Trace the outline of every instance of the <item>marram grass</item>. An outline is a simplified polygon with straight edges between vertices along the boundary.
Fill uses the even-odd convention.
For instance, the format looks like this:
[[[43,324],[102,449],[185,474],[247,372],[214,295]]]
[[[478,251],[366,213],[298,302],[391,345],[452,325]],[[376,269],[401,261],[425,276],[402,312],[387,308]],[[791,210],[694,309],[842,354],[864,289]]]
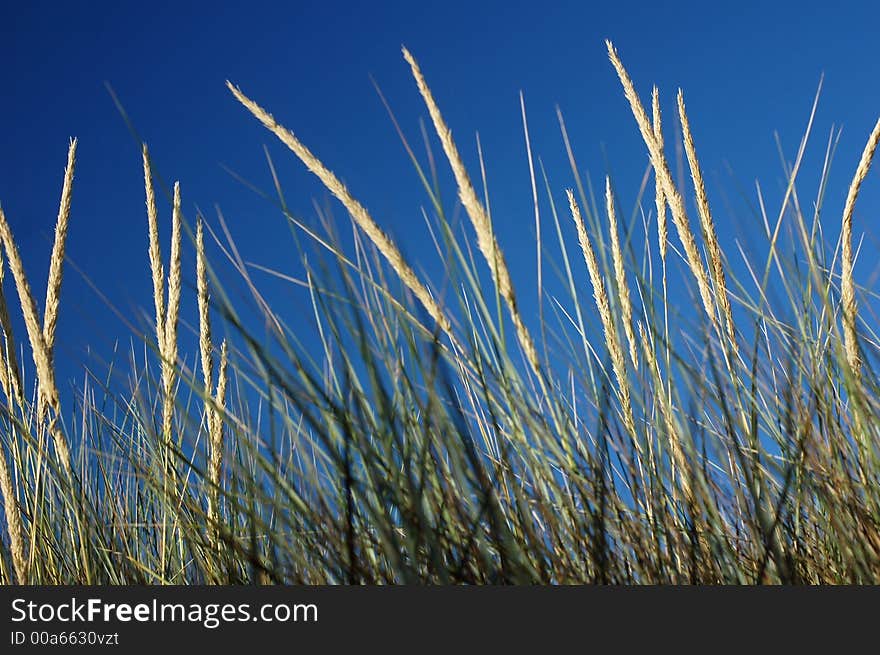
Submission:
[[[96,583],[880,583],[880,413],[871,294],[854,277],[853,235],[861,229],[856,203],[880,138],[880,121],[869,137],[841,212],[801,214],[795,165],[779,215],[788,225],[797,264],[786,262],[764,214],[770,253],[765,262],[746,259],[744,278],[718,234],[681,91],[676,100],[692,189],[673,183],[656,87],[649,116],[612,43],[607,51],[647,150],[654,179],[653,207],[642,206],[644,241],[621,218],[611,179],[606,179],[604,214],[584,191],[561,117],[560,122],[578,193],[557,186],[540,166],[546,196],[540,197],[523,100],[521,106],[537,232],[538,315],[530,316],[519,300],[533,290],[516,290],[491,218],[481,150],[482,199],[415,57],[403,50],[449,168],[436,161],[425,133],[429,173],[402,136],[429,199],[428,232],[446,268],[442,279],[425,279],[388,234],[323,161],[269,113],[230,82],[232,95],[314,173],[349,214],[355,240],[344,247],[327,220],[323,232],[290,216],[270,159],[281,211],[295,231],[297,273],[277,275],[299,286],[313,315],[315,335],[295,334],[252,279],[221,216],[225,244],[202,215],[189,230],[178,183],[172,188],[169,262],[163,261],[152,160],[142,148],[146,209],[143,274],[152,280],[154,311],[140,343],[112,364],[117,377],[89,376],[73,399],[60,396],[54,358],[67,233],[77,229],[73,179],[77,141],[70,144],[42,314],[5,215],[0,209],[0,380],[2,384],[0,581],[37,584]],[[558,259],[562,291],[545,289],[542,258]],[[241,277],[225,279],[208,254],[215,244]],[[840,221],[840,243],[823,243],[819,221]],[[241,283],[257,302],[233,304],[225,287]],[[471,225],[463,231],[450,219],[460,202]],[[440,187],[449,178],[458,200],[442,204]],[[193,325],[197,351],[189,354],[181,328]],[[673,287],[679,300],[692,298],[693,307],[674,307],[668,298]],[[692,231],[687,204],[696,206],[700,235]],[[186,293],[193,293],[198,316],[186,317]],[[192,245],[196,267],[186,271],[184,251]],[[840,246],[840,273],[830,264]],[[18,312],[25,334],[13,334]],[[668,235],[667,211],[679,240]],[[817,208],[830,170],[825,166]]]

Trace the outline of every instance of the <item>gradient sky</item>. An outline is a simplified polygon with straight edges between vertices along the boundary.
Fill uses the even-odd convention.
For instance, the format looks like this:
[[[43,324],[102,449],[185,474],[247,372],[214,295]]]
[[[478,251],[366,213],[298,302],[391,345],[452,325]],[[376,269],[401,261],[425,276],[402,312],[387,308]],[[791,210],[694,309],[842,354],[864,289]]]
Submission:
[[[827,229],[834,237],[845,191],[867,137],[880,112],[880,61],[876,32],[880,11],[872,2],[475,3],[447,2],[317,3],[6,2],[0,11],[0,201],[11,223],[38,297],[42,298],[69,136],[80,138],[68,254],[121,312],[131,315],[139,308],[151,313],[143,182],[139,148],[105,89],[105,80],[114,88],[165,180],[180,180],[187,217],[199,207],[216,226],[215,203],[221,207],[244,258],[298,276],[287,229],[277,209],[229,177],[221,163],[269,190],[271,183],[262,148],[268,144],[292,210],[307,222],[316,220],[312,203],[328,204],[328,195],[302,166],[231,97],[223,82],[231,79],[293,131],[341,177],[416,263],[429,242],[418,209],[428,201],[369,78],[374,76],[413,144],[421,144],[418,121],[427,115],[399,49],[403,43],[415,54],[477,180],[475,133],[479,132],[487,167],[495,226],[523,297],[534,298],[533,214],[518,95],[525,94],[534,153],[545,163],[557,204],[573,183],[554,111],[561,106],[579,163],[600,189],[604,173],[611,172],[623,208],[631,210],[648,157],[605,51],[604,38],[612,38],[645,101],[654,82],[660,87],[666,125],[673,128],[675,89],[682,86],[726,253],[736,259],[736,242],[762,239],[740,190],[755,204],[754,180],[760,179],[771,215],[778,211],[784,184],[774,133],[778,132],[786,158],[794,158],[822,72],[824,85],[803,174],[803,201],[812,203],[831,126],[843,126],[827,202]],[[128,332],[77,272],[68,267],[63,287],[57,358],[70,380],[88,359],[87,348],[107,358],[115,340],[129,341]],[[873,239],[880,198],[880,174],[872,170],[857,209],[858,231]],[[856,274],[864,283],[874,273],[877,260],[862,260]],[[170,205],[160,204],[165,255],[170,223]],[[192,281],[192,255],[183,263]]]

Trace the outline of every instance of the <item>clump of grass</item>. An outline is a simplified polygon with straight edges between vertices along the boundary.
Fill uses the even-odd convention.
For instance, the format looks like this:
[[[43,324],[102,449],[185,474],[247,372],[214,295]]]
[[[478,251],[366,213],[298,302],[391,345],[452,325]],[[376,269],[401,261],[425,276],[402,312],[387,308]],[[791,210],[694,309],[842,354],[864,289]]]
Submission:
[[[53,246],[50,258],[45,307],[42,322],[9,223],[0,207],[0,237],[15,283],[37,374],[36,413],[30,416],[37,433],[37,458],[34,468],[39,476],[43,473],[45,451],[44,436],[50,434],[69,490],[74,482],[74,471],[68,441],[60,425],[61,407],[54,367],[54,346],[59,310],[64,257],[70,212],[76,156],[77,140],[71,139],[69,146]],[[11,467],[4,452],[0,452],[0,481],[14,570],[19,584],[28,584],[30,564],[25,540],[24,505],[20,509],[18,494],[13,483],[13,470],[21,476],[23,460],[20,449],[14,448]],[[3,332],[5,353],[2,359],[3,385],[11,427],[14,407],[20,419],[29,419],[29,414],[19,374],[11,321],[4,293],[0,289],[0,322]],[[75,499],[66,509],[75,518],[77,529],[82,535],[81,508]],[[84,577],[88,579],[88,556],[81,543],[78,551],[81,555]],[[0,286],[4,278],[0,260]],[[35,549],[31,544],[31,559]]]
[[[648,152],[655,183],[653,205],[659,240],[649,239],[652,211],[646,208],[644,243],[619,219],[611,178],[605,177],[604,216],[584,192],[561,116],[564,142],[580,196],[565,191],[573,225],[560,219],[552,176],[540,166],[546,194],[539,196],[523,98],[521,103],[538,239],[543,211],[556,231],[557,244],[537,243],[538,314],[535,320],[521,307],[486,204],[479,199],[459,148],[413,55],[403,50],[452,174],[446,179],[436,168],[431,138],[424,132],[428,172],[391,115],[430,201],[424,216],[447,276],[442,280],[422,280],[377,220],[326,165],[268,112],[229,82],[234,97],[289,148],[344,206],[352,223],[354,244],[345,248],[328,216],[312,226],[291,215],[271,158],[277,206],[294,230],[298,272],[265,271],[302,289],[316,333],[310,341],[260,290],[220,213],[224,241],[201,214],[190,233],[177,184],[173,186],[170,259],[162,257],[153,164],[145,145],[142,154],[154,312],[145,333],[155,332],[156,360],[119,350],[102,378],[90,371],[69,409],[74,420],[63,422],[54,357],[66,236],[70,217],[76,140],[70,144],[52,253],[45,310],[40,315],[7,219],[0,209],[0,381],[5,399],[0,421],[0,482],[7,538],[0,541],[0,581],[26,583],[744,583],[859,583],[880,581],[880,400],[877,395],[875,331],[857,307],[872,297],[853,278],[854,205],[880,139],[880,121],[869,138],[844,203],[840,244],[823,243],[819,221],[829,168],[824,169],[812,217],[802,214],[794,165],[776,227],[772,231],[760,196],[761,217],[771,248],[760,280],[747,256],[743,277],[723,252],[681,91],[676,99],[700,227],[695,235],[684,207],[689,193],[674,184],[666,156],[658,89],[652,89],[650,118],[611,42],[608,53]],[[17,344],[3,284],[3,254],[11,271],[28,340]],[[458,231],[440,192],[452,184],[471,225]],[[682,244],[684,278],[669,261],[667,210]],[[241,278],[221,275],[211,264],[207,232]],[[694,291],[695,312],[671,304],[666,285]],[[797,264],[783,261],[781,222],[788,221]],[[252,313],[226,289],[240,283],[257,300]],[[181,296],[193,287],[199,322],[187,322]],[[195,270],[183,270],[184,233],[193,235]],[[504,327],[509,321],[524,359],[509,357]],[[544,278],[544,257],[559,259],[559,281]],[[842,255],[839,283],[828,264],[838,244]],[[33,367],[17,360],[23,345],[32,353]],[[198,352],[186,358],[188,325]],[[658,257],[663,273],[657,289],[652,272]]]
[[[44,403],[51,411],[48,427],[61,463],[67,473],[72,474],[71,456],[66,438],[58,423],[61,412],[59,395],[52,358],[52,349],[46,337],[54,338],[55,315],[57,311],[57,300],[47,307],[46,316],[51,319],[44,328],[10,227],[5,215],[0,208],[0,235],[15,283],[37,373],[40,404]],[[56,248],[53,248],[53,260],[50,265],[50,292],[60,285],[61,263],[64,248],[63,236],[66,232],[67,215],[64,213],[59,215],[59,229],[57,234],[61,234],[60,244],[56,238]],[[73,158],[71,155],[69,169],[71,179]],[[71,144],[71,153],[75,150],[75,140]],[[65,222],[62,230],[61,220]]]

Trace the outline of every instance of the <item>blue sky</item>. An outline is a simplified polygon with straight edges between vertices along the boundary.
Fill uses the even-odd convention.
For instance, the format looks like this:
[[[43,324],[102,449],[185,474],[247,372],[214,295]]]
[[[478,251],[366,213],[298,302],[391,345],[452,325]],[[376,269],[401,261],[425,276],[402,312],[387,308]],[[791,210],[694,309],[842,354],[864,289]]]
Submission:
[[[219,204],[245,258],[298,275],[286,226],[276,210],[229,177],[221,163],[268,189],[271,184],[262,149],[267,144],[279,169],[289,205],[308,223],[316,220],[312,202],[329,202],[319,184],[230,96],[223,83],[228,78],[271,111],[336,172],[415,262],[428,242],[418,208],[428,202],[369,78],[377,80],[411,141],[421,143],[418,120],[427,116],[399,48],[404,43],[417,57],[468,162],[476,166],[475,132],[479,132],[486,161],[497,232],[525,298],[534,294],[532,205],[518,99],[520,89],[525,93],[534,152],[546,165],[557,204],[572,183],[554,110],[561,106],[580,166],[600,189],[604,172],[611,171],[623,208],[630,209],[648,158],[605,52],[604,38],[612,38],[646,101],[653,82],[660,87],[667,127],[673,128],[675,89],[683,88],[725,251],[735,259],[735,238],[761,239],[737,194],[737,183],[754,199],[754,179],[761,179],[771,213],[778,211],[783,182],[773,131],[778,132],[787,158],[794,157],[821,74],[826,78],[803,176],[805,202],[813,198],[831,125],[843,126],[826,213],[829,232],[834,235],[847,183],[880,109],[880,67],[875,31],[880,12],[871,2],[677,3],[496,2],[244,3],[5,3],[0,11],[0,201],[12,225],[37,294],[42,297],[69,136],[80,138],[68,253],[120,311],[151,310],[142,173],[139,150],[103,84],[111,83],[166,180],[180,180],[188,217],[199,207],[212,222]],[[106,358],[115,339],[128,340],[128,332],[75,271],[66,269],[58,341],[58,364],[73,377],[85,360],[88,345]],[[857,212],[857,231],[872,231],[880,196],[877,169],[868,178]],[[162,203],[163,239],[166,255],[171,207]],[[863,259],[856,274],[866,281],[876,266]],[[721,189],[732,199],[728,213]]]

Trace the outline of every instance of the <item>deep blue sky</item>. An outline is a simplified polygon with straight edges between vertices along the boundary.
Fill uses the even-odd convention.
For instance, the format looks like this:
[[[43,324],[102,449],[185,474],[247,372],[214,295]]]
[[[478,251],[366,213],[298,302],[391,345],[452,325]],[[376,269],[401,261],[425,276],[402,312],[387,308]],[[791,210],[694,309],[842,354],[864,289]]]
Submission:
[[[80,138],[68,252],[119,309],[151,308],[140,152],[103,85],[111,83],[166,180],[180,179],[188,217],[198,205],[212,221],[219,203],[245,258],[298,275],[285,225],[275,209],[228,177],[221,162],[267,188],[271,186],[261,146],[267,143],[279,168],[289,204],[305,220],[314,221],[313,200],[324,203],[328,197],[298,162],[238,105],[223,85],[228,78],[271,111],[337,173],[415,260],[428,240],[418,210],[427,201],[368,76],[376,78],[412,143],[421,144],[417,123],[426,113],[399,49],[403,42],[417,57],[468,162],[475,163],[475,131],[479,131],[487,163],[496,228],[527,299],[534,295],[531,195],[517,92],[525,92],[534,152],[545,160],[557,202],[572,183],[555,116],[556,103],[562,107],[581,168],[589,170],[598,189],[609,169],[628,212],[647,159],[602,40],[613,39],[646,101],[653,82],[660,86],[669,142],[673,136],[675,90],[683,87],[726,253],[735,259],[734,238],[757,234],[746,213],[735,222],[724,206],[721,187],[736,201],[736,186],[724,170],[727,161],[754,202],[754,179],[760,179],[772,214],[779,210],[782,176],[773,133],[778,130],[787,158],[794,157],[822,71],[826,80],[803,176],[803,203],[812,201],[831,124],[844,126],[825,220],[834,234],[848,180],[880,109],[880,68],[876,32],[880,10],[871,2],[755,2],[460,3],[444,2],[331,3],[6,2],[0,11],[0,202],[12,224],[37,293],[42,298],[68,138]],[[115,338],[127,339],[127,331],[70,267],[63,288],[58,362],[74,375],[88,344],[106,357]],[[880,197],[880,176],[873,170],[857,212],[857,231],[871,230]],[[166,257],[171,207],[161,202],[164,253]],[[858,272],[864,281],[875,267],[863,261]],[[187,275],[192,279],[192,258],[188,251]]]

